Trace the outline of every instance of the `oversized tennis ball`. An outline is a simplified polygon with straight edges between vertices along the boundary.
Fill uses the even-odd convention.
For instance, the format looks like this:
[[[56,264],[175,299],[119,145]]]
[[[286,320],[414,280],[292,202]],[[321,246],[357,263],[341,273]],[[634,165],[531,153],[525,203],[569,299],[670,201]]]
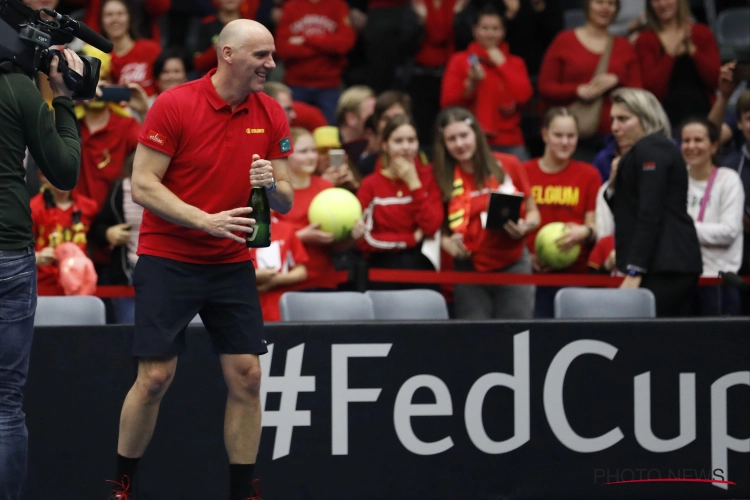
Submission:
[[[313,199],[308,210],[308,218],[311,223],[319,223],[322,231],[333,234],[337,241],[346,238],[362,214],[362,208],[357,197],[348,190],[341,188],[328,188],[317,194]]]
[[[537,234],[535,241],[535,246],[537,258],[544,264],[554,270],[562,270],[572,265],[577,259],[580,253],[580,245],[575,246],[569,250],[565,251],[561,250],[555,242],[559,238],[569,230],[563,222],[552,222],[542,227]]]

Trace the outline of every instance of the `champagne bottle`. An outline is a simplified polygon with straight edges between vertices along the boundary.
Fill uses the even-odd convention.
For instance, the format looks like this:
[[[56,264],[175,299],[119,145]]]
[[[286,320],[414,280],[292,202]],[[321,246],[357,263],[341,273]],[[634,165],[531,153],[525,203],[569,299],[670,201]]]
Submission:
[[[266,193],[265,188],[252,186],[252,188],[248,206],[253,209],[249,217],[255,219],[256,222],[252,233],[247,233],[246,240],[247,247],[254,248],[269,247],[271,242],[271,222],[270,207]]]

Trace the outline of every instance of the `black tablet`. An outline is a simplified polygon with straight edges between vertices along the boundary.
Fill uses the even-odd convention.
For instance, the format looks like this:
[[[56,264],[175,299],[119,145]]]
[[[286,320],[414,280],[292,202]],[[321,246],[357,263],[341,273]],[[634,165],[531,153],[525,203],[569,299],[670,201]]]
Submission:
[[[501,193],[491,192],[487,212],[488,212],[486,225],[486,229],[502,229],[506,222],[510,220],[517,222],[520,217],[520,212],[521,204],[523,200],[523,196],[514,194],[510,195]]]

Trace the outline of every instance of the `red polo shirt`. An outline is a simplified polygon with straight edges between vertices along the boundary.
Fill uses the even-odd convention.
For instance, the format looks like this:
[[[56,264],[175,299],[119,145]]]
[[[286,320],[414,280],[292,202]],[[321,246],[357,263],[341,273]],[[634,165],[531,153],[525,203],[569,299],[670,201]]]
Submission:
[[[275,100],[263,93],[252,93],[235,111],[218,95],[210,79],[216,70],[212,70],[203,78],[173,88],[161,93],[147,115],[139,140],[144,145],[166,154],[172,158],[162,181],[163,185],[185,202],[210,214],[246,206],[250,195],[249,172],[253,153],[267,160],[279,159],[291,155],[290,132],[285,112]],[[217,238],[202,231],[190,229],[169,222],[145,209],[140,232],[138,254],[156,256],[192,263],[226,263],[247,261],[251,258],[245,245],[227,238]]]
[[[135,150],[141,126],[134,118],[122,116],[110,110],[110,117],[105,127],[92,134],[86,125],[84,120],[81,120],[80,132],[82,145],[81,156],[81,167],[79,179],[75,191],[94,200],[98,205],[102,206],[114,181],[121,177],[123,163],[127,155]]]

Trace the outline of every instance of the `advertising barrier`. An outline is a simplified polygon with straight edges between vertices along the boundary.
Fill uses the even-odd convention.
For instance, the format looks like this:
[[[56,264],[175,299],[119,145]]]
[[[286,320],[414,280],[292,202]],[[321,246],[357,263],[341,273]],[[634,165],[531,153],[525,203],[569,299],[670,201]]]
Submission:
[[[268,327],[269,354],[262,357],[263,434],[256,472],[263,482],[263,499],[431,499],[709,499],[750,498],[750,321],[746,318],[716,321],[594,321],[397,323],[278,325]],[[25,406],[31,440],[27,500],[105,498],[114,468],[120,406],[135,376],[135,364],[128,354],[133,331],[126,327],[50,328],[36,330]],[[179,360],[175,379],[164,400],[153,440],[140,464],[136,500],[225,500],[228,494],[228,466],[223,444],[223,412],[226,395],[219,364],[203,328],[188,329],[188,350]]]

